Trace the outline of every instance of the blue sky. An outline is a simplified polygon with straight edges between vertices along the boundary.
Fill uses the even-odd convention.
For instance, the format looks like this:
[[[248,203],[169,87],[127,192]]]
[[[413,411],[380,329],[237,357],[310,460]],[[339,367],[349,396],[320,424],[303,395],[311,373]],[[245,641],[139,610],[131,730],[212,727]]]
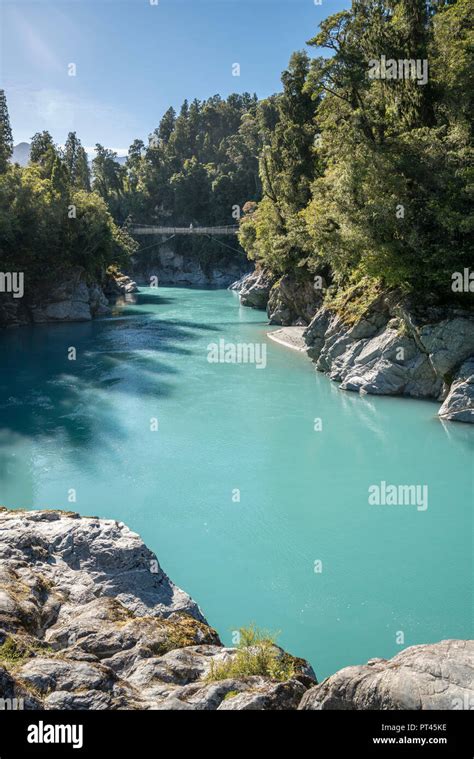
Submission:
[[[1,0],[1,27],[0,82],[6,92],[15,143],[29,140],[34,132],[48,129],[59,144],[63,144],[68,131],[75,130],[86,147],[98,142],[124,153],[134,138],[146,139],[170,104],[178,109],[184,99],[205,98],[218,93],[224,97],[230,93],[248,91],[264,97],[280,89],[280,75],[294,50],[305,48],[305,41],[314,36],[321,20],[348,5],[348,0],[323,0],[320,6],[312,0],[157,0],[111,0]],[[240,76],[232,76],[233,63],[240,63]],[[67,75],[70,62],[76,65],[76,76]]]

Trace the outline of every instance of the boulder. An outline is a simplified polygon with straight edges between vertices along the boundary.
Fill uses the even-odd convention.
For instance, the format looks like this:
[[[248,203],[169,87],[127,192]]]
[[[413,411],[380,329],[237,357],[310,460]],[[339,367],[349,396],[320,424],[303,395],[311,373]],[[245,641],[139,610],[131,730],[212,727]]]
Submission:
[[[242,280],[242,286],[240,290],[240,301],[241,305],[261,309],[266,309],[271,289],[275,281],[273,275],[263,269],[257,269]]]
[[[390,660],[374,659],[363,665],[344,668],[309,690],[302,697],[299,709],[304,710],[435,710],[474,709],[474,641],[446,640],[435,644],[419,645],[407,648]]]
[[[474,423],[474,356],[463,363],[455,376],[447,396],[438,413],[441,419],[464,422],[469,422]]]

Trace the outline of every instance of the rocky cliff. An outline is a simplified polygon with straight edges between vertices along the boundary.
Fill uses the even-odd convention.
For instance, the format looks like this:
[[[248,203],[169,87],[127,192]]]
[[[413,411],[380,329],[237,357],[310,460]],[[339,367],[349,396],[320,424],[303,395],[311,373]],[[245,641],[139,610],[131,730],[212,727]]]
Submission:
[[[318,370],[327,373],[331,379],[340,383],[341,389],[363,393],[433,399],[443,403],[439,413],[443,419],[470,422],[474,422],[474,319],[472,312],[456,308],[441,307],[419,308],[412,302],[390,293],[376,298],[354,322],[350,323],[334,309],[326,307],[319,309],[304,334],[308,354],[315,363]]]
[[[157,278],[160,285],[167,286],[172,285],[179,286],[208,287],[225,288],[242,276],[248,267],[248,263],[244,255],[221,247],[219,255],[212,254],[206,255],[206,250],[196,253],[182,245],[177,249],[173,243],[162,244],[151,252],[138,253],[132,260],[131,275],[141,284],[148,286],[152,277]]]
[[[266,309],[270,324],[304,326],[308,325],[318,308],[322,305],[323,297],[322,288],[316,289],[311,278],[302,276],[298,278],[289,274],[277,278],[265,269],[257,268],[232,284],[229,289],[239,292],[240,300],[242,305],[260,309]]]
[[[225,648],[195,602],[166,576],[155,556],[123,523],[59,511],[12,511],[0,509],[0,700],[27,709],[112,709],[259,710],[355,708],[473,708],[474,642],[454,641],[408,649],[390,661],[374,660],[366,665],[342,670],[318,685],[312,667],[273,644],[254,643],[240,648]]]
[[[78,322],[109,315],[110,311],[108,298],[112,298],[137,291],[136,284],[128,277],[118,272],[110,273],[104,277],[104,283],[91,282],[84,269],[80,266],[58,270],[54,276],[54,281],[49,278],[29,289],[27,280],[24,297],[16,298],[9,294],[0,294],[0,327],[24,326],[30,324],[38,324],[50,322]]]
[[[308,325],[303,335],[309,356],[315,363],[318,370],[324,372],[344,390],[371,394],[404,396],[437,400],[442,404],[438,415],[444,420],[474,422],[474,311],[450,306],[419,306],[413,297],[409,298],[396,292],[376,293],[371,297],[356,289],[346,302],[329,302],[323,298],[325,283],[321,279],[316,289],[305,279],[299,281],[287,275],[276,281],[266,270],[257,270],[231,287],[239,291],[241,304],[259,308],[266,308],[270,324],[293,325]]]
[[[197,604],[167,577],[153,553],[122,523],[55,511],[0,511],[0,699],[23,699],[25,708],[64,709],[203,709],[296,708],[307,688],[317,682],[309,665],[274,646],[264,654],[275,671],[275,679],[261,674],[262,651],[257,647],[245,663],[246,676],[239,676],[240,666],[229,666],[240,655],[237,649],[223,647],[216,632],[208,626]]]

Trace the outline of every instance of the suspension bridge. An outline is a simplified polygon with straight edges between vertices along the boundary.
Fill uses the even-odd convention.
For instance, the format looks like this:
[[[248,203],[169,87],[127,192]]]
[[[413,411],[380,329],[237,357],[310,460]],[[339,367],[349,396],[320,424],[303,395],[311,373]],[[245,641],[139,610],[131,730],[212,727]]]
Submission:
[[[188,227],[170,227],[139,224],[132,224],[129,229],[132,234],[139,235],[191,235],[224,236],[237,235],[239,230],[239,226],[235,225],[200,227],[196,227],[192,225]]]

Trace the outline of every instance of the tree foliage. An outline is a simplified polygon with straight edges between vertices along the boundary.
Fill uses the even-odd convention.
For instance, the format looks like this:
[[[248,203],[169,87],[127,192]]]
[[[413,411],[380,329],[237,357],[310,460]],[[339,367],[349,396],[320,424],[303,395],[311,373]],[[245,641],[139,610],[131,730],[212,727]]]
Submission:
[[[265,127],[260,167],[265,197],[255,210],[243,220],[240,239],[248,254],[278,272],[327,267],[333,280],[342,284],[369,276],[391,286],[449,295],[452,273],[472,263],[472,159],[473,9],[468,0],[428,5],[422,0],[354,0],[351,10],[340,12],[326,19],[308,45],[325,49],[327,55],[313,59],[305,70],[300,56],[298,76],[291,72],[295,59],[283,76],[284,93],[274,99],[272,123]],[[370,78],[370,60],[388,58],[427,61],[429,76],[425,85],[412,78]],[[290,81],[297,107],[283,106]],[[288,150],[281,136],[288,135]],[[303,98],[311,98],[312,110]]]
[[[23,168],[10,162],[0,174],[0,258],[2,268],[26,272],[33,283],[49,277],[53,278],[57,268],[78,265],[83,266],[92,278],[99,278],[110,264],[125,264],[137,244],[116,225],[105,201],[98,192],[91,192],[89,171],[86,153],[75,133],[70,133],[63,150],[55,145],[50,134],[46,131],[33,135],[29,165]],[[0,134],[7,134],[8,115],[6,104],[0,119]]]
[[[4,90],[0,90],[0,173],[4,173],[7,169],[8,165],[8,161],[11,157],[13,152],[13,141],[6,99]]]
[[[305,52],[295,52],[282,76],[282,91],[261,101],[248,93],[184,102],[178,114],[170,107],[146,143],[138,139],[131,144],[124,166],[114,152],[98,144],[90,175],[87,157],[76,134],[71,132],[62,151],[46,130],[32,137],[30,165],[25,169],[10,165],[12,139],[4,93],[0,92],[0,240],[3,255],[32,266],[62,260],[80,262],[92,272],[131,252],[136,247],[125,231],[127,220],[175,226],[233,224],[242,212],[240,241],[248,256],[279,275],[289,272],[302,277],[321,270],[328,281],[344,286],[372,280],[388,286],[425,293],[450,294],[451,274],[472,264],[472,207],[473,165],[472,138],[474,78],[473,11],[471,0],[353,0],[351,8],[329,16],[308,44],[322,54],[312,58]],[[416,67],[394,77],[372,75],[373,63],[383,60],[427,66],[424,79]],[[213,246],[208,241],[186,238],[185,243],[201,256]],[[77,206],[77,218],[70,218],[70,205]]]
[[[248,94],[239,95],[233,94],[225,100],[217,95],[205,101],[185,101],[178,116],[172,107],[165,113],[160,123],[150,136],[147,147],[138,139],[130,146],[124,181],[124,202],[121,210],[124,217],[130,214],[138,222],[177,225],[235,224],[234,208],[243,206],[246,201],[260,198],[260,181],[258,171],[259,140],[255,117],[257,98]]]

